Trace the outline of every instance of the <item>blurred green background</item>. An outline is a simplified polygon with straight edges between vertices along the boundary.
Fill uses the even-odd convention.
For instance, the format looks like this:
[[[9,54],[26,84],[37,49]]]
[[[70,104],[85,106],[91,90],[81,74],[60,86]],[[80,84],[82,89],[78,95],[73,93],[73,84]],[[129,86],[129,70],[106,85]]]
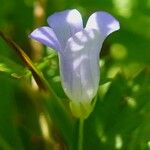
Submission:
[[[0,37],[0,150],[51,150],[49,149],[60,150],[66,149],[73,150],[77,150],[76,145],[76,141],[78,137],[77,131],[78,129],[77,120],[71,115],[67,98],[64,93],[60,83],[58,60],[57,56],[49,58],[54,52],[34,41],[31,41],[28,37],[29,33],[39,26],[47,25],[46,18],[55,12],[75,8],[81,12],[85,25],[89,16],[96,11],[106,11],[110,13],[118,19],[121,25],[121,29],[108,37],[104,43],[100,57],[101,81],[97,96],[97,102],[94,110],[90,116],[85,122],[84,139],[84,150],[150,150],[150,0],[59,0],[0,0],[0,30],[15,41],[30,57],[33,61],[36,67],[43,72],[44,76],[54,91],[60,97],[61,102],[56,100],[51,96],[47,96],[37,90],[33,80],[31,81],[31,75],[29,71],[24,65],[21,60],[11,48]]]

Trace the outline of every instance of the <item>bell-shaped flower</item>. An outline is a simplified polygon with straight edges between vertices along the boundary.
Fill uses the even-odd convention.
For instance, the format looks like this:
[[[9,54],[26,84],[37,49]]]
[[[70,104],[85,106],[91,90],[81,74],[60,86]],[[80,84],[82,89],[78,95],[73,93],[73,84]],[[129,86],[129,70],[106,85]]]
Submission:
[[[47,21],[49,25],[35,29],[30,35],[31,38],[36,40],[57,51],[59,56],[60,72],[61,80],[63,88],[66,94],[72,101],[82,103],[90,103],[93,98],[96,94],[99,86],[100,75],[99,64],[99,56],[103,42],[108,35],[120,28],[119,23],[113,16],[106,12],[96,12],[90,16],[88,20],[85,28],[83,28],[83,23],[82,18],[79,12],[75,9],[71,10],[67,10],[60,12],[55,13],[48,17]]]

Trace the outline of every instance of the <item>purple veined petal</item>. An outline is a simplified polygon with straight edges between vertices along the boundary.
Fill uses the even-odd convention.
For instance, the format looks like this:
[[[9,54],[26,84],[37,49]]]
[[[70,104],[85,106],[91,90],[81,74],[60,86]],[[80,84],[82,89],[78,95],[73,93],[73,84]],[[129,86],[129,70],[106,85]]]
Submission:
[[[99,37],[99,33],[96,30],[92,29],[84,29],[76,34],[68,40],[66,48],[64,52],[65,53],[63,53],[59,55],[60,61],[60,72],[62,83],[63,88],[66,94],[70,99],[74,101],[85,102],[91,102],[92,98],[96,95],[99,84],[100,73],[99,66],[99,54],[102,44],[103,41],[100,41]]]
[[[31,38],[39,42],[40,42],[45,45],[58,51],[61,51],[61,47],[59,42],[53,30],[54,29],[52,29],[49,27],[41,27],[36,29],[28,36]]]
[[[82,18],[79,12],[75,9],[71,10],[67,10],[60,12],[55,13],[52,15],[48,17],[47,21],[49,25],[54,31],[57,37],[61,44],[63,50],[65,48],[67,40],[77,32],[78,32],[83,29],[83,25]]]
[[[89,29],[94,29],[98,30],[102,37],[103,36],[105,38],[110,34],[115,31],[118,30],[119,30],[120,26],[119,23],[113,16],[106,12],[96,12],[90,16],[87,22],[86,28]]]

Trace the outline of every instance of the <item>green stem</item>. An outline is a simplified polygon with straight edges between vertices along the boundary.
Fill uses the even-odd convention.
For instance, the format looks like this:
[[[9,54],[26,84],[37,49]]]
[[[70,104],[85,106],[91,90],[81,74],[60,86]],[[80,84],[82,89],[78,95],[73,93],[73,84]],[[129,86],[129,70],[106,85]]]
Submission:
[[[83,136],[84,132],[83,134],[84,130],[84,119],[82,118],[80,118],[79,123],[79,133],[78,137],[79,135],[78,140],[78,150],[83,150]]]

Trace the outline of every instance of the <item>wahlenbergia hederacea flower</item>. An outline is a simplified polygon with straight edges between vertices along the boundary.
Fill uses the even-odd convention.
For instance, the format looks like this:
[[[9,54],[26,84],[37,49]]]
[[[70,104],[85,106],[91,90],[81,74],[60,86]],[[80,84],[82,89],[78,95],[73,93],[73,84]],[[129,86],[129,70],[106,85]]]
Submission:
[[[84,109],[89,109],[86,108],[96,94],[98,89],[100,77],[99,62],[99,54],[101,50],[102,44],[106,37],[113,32],[120,28],[119,23],[113,16],[106,12],[96,12],[90,16],[88,20],[85,28],[83,28],[83,24],[81,16],[79,12],[75,9],[71,10],[67,10],[60,12],[55,13],[48,17],[47,21],[49,25],[35,29],[30,35],[31,38],[36,40],[57,51],[59,56],[60,69],[60,73],[62,85],[64,90],[66,94],[72,102],[71,104],[78,104],[82,104]],[[75,107],[71,105],[71,110],[77,109],[77,112],[79,108]],[[76,116],[82,116],[80,110]]]

